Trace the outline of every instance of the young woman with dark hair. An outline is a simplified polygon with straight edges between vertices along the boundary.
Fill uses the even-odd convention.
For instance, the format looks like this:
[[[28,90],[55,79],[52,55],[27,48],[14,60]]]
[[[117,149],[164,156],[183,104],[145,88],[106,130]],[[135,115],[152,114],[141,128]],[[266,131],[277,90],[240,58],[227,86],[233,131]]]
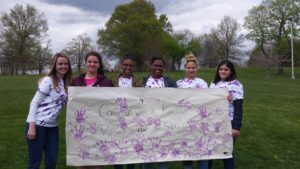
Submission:
[[[72,86],[78,86],[97,87],[112,87],[113,85],[111,80],[110,80],[105,76],[104,76],[102,59],[100,54],[97,52],[92,51],[92,52],[87,53],[85,57],[86,69],[86,73],[81,74],[80,76],[74,79],[73,80]],[[102,166],[90,166],[94,169],[102,169]],[[77,168],[80,169],[87,169],[90,167],[88,166],[81,166]]]
[[[159,57],[153,57],[151,60],[150,64],[151,66],[151,75],[148,76],[143,78],[143,86],[147,88],[154,88],[171,87],[177,87],[176,84],[176,82],[167,77],[164,77],[163,75],[165,63],[164,59]]]
[[[119,87],[142,87],[142,82],[133,75],[133,73],[135,66],[135,60],[130,56],[129,55],[125,55],[122,59],[120,63],[121,71],[121,72],[119,75],[119,76],[112,78],[112,82],[114,86]]]
[[[236,71],[232,62],[228,60],[224,60],[219,63],[219,64],[216,71],[215,77],[213,81],[210,86],[210,88],[224,88],[228,89],[230,97],[231,97],[229,107],[229,116],[231,120],[232,128],[232,134],[234,141],[240,134],[240,129],[242,126],[243,103],[243,96],[244,92],[243,89],[243,85],[236,79],[237,75]],[[224,169],[234,169],[234,159],[233,157],[228,159],[224,159]],[[212,166],[212,161],[210,161],[210,169]]]
[[[86,69],[86,73],[81,74],[80,76],[74,79],[72,85],[75,86],[81,86],[100,87],[109,87],[113,86],[112,82],[105,76],[104,77],[103,65],[101,55],[97,52],[92,51],[88,53],[87,53],[85,57]]]
[[[151,75],[148,76],[143,78],[143,86],[147,88],[158,88],[173,87],[177,87],[176,84],[176,82],[172,80],[167,77],[163,76],[163,74],[165,63],[164,59],[159,57],[153,57],[151,60],[150,65],[151,63]],[[157,164],[157,168],[160,169],[168,169],[168,162],[159,162],[155,164]],[[144,163],[143,165],[142,163],[143,169],[154,169],[154,167],[155,163]]]
[[[120,62],[121,72],[118,77],[116,77],[112,78],[113,85],[117,87],[142,87],[142,85],[141,81],[134,76],[133,73],[135,65],[135,62],[133,58],[129,55],[125,55]],[[134,169],[135,164],[128,164],[126,165],[127,169]],[[114,169],[123,169],[123,165],[114,165]]]
[[[27,122],[26,129],[26,134],[29,153],[29,163],[28,168],[33,169],[38,169],[40,165],[42,158],[44,152],[45,154],[45,168],[49,169],[53,169],[56,167],[58,150],[58,132],[57,121],[60,111],[65,104],[67,100],[67,88],[70,83],[72,79],[72,71],[71,66],[69,60],[67,56],[61,53],[57,53],[52,60],[52,65],[50,71],[47,76],[40,80],[37,90],[30,104],[30,108],[28,116],[26,122]]]

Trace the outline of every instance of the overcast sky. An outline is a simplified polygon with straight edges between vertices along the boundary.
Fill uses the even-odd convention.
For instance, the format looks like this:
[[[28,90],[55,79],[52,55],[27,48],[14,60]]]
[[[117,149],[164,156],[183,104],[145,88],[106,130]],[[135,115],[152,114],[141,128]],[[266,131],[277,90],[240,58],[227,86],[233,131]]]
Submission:
[[[97,30],[103,27],[110,17],[116,6],[120,4],[131,2],[131,0],[0,0],[0,8],[1,12],[8,12],[16,4],[25,4],[29,3],[45,14],[48,20],[49,29],[48,34],[52,42],[51,45],[53,52],[57,52],[65,48],[68,42],[81,33],[87,33],[92,38],[95,44],[97,37]],[[238,20],[239,24],[243,24],[244,17],[248,14],[248,10],[257,5],[262,1],[260,0],[181,0],[150,0],[155,4],[157,16],[161,14],[166,14],[173,25],[174,30],[188,29],[197,35],[208,32],[211,28],[216,26],[225,15],[230,16]]]

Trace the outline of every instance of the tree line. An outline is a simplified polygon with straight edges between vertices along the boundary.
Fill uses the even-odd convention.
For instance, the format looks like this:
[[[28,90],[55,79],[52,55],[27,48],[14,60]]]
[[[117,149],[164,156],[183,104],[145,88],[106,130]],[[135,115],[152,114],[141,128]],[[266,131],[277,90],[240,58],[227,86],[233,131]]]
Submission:
[[[291,28],[293,28],[293,35],[296,37],[295,48],[297,52],[297,45],[300,46],[299,37],[299,20],[300,4],[298,1],[282,0],[264,0],[258,5],[249,10],[248,16],[245,17],[244,28],[248,29],[246,35],[242,34],[242,26],[233,18],[228,16],[224,16],[216,27],[212,28],[209,32],[201,35],[196,35],[187,29],[183,30],[174,30],[172,24],[169,20],[166,14],[156,15],[154,4],[145,0],[135,0],[130,3],[120,5],[115,8],[110,18],[106,23],[104,28],[99,29],[98,34],[97,47],[93,46],[91,39],[86,32],[75,37],[68,43],[63,51],[69,55],[75,69],[81,71],[84,61],[84,55],[87,51],[99,49],[101,53],[107,57],[121,57],[127,54],[135,58],[138,70],[143,70],[148,69],[149,65],[148,60],[154,56],[159,56],[164,58],[167,62],[166,68],[170,70],[178,70],[181,64],[181,60],[186,54],[191,52],[198,58],[199,62],[202,67],[215,67],[220,60],[227,59],[237,62],[241,61],[245,55],[250,54],[249,65],[254,66],[260,65],[269,68],[275,65],[278,69],[278,74],[283,74],[283,66],[288,65],[291,57],[290,47],[291,48],[290,36]],[[18,4],[7,13],[1,14],[0,21],[0,73],[12,75],[24,74],[29,70],[38,70],[39,74],[49,63],[49,59],[52,55],[51,46],[51,41],[47,35],[48,27],[47,18],[32,5],[23,6]],[[247,51],[243,50],[245,39],[253,40],[257,46],[251,51]],[[300,59],[299,53],[295,52],[296,58]],[[293,18],[293,25],[290,23]]]

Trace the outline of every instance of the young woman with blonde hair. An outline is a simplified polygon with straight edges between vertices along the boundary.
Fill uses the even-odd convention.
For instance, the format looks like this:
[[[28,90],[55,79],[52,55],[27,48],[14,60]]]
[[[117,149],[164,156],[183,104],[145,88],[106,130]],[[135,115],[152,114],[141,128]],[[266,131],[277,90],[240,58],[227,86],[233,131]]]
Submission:
[[[60,111],[65,104],[67,100],[67,88],[70,83],[72,79],[72,71],[71,66],[69,60],[67,56],[61,53],[57,53],[52,60],[52,66],[47,76],[40,80],[37,90],[31,102],[30,107],[29,113],[26,122],[27,122],[26,129],[26,134],[29,153],[29,163],[28,168],[33,169],[38,169],[40,165],[42,158],[44,152],[45,155],[45,168],[50,169],[54,169],[56,166],[58,150],[58,132],[57,121]]]

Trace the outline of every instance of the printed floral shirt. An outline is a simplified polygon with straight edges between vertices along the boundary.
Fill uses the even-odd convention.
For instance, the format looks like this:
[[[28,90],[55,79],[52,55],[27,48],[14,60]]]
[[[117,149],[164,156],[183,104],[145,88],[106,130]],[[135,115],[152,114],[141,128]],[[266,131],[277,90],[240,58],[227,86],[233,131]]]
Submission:
[[[127,78],[120,76],[119,79],[118,83],[119,87],[132,87],[132,82],[133,78],[132,77],[128,78]]]
[[[229,93],[232,95],[232,99],[235,100],[239,99],[243,99],[243,93],[244,95],[243,89],[243,85],[237,80],[233,80],[228,82],[226,81],[219,81],[217,84],[211,83],[210,88],[224,88],[228,89]],[[232,121],[233,119],[234,113],[234,109],[232,101],[229,105],[229,116]]]
[[[146,86],[144,87],[149,88],[164,88],[165,86],[163,77],[162,77],[159,79],[155,79],[151,76],[150,76],[147,81],[146,84]]]
[[[199,78],[195,77],[197,78],[191,79],[186,79],[188,78],[181,79],[176,82],[178,88],[208,88],[208,85],[207,84],[203,79]]]
[[[59,80],[59,83],[57,89],[55,90],[53,86],[53,83],[50,77],[45,77],[41,82],[38,87],[38,91],[44,94],[45,94],[45,98],[40,103],[38,106],[35,119],[35,123],[38,125],[48,127],[53,127],[57,125],[57,119],[61,109],[65,104],[67,100],[67,95],[64,88],[64,84],[62,79]]]

